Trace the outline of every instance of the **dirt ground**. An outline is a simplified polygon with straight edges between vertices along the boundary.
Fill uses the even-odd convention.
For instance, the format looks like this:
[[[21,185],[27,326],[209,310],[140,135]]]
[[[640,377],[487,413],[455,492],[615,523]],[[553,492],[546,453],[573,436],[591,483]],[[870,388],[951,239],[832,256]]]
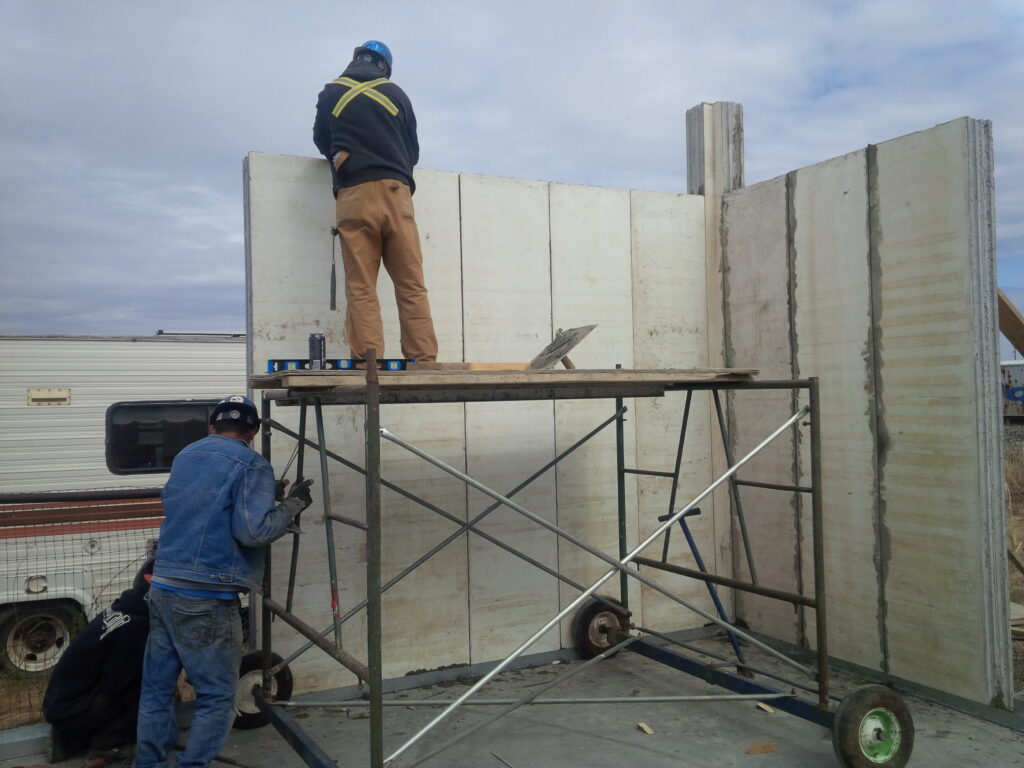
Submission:
[[[16,676],[4,673],[0,675],[0,730],[5,730],[42,721],[41,711],[42,701],[49,675]]]

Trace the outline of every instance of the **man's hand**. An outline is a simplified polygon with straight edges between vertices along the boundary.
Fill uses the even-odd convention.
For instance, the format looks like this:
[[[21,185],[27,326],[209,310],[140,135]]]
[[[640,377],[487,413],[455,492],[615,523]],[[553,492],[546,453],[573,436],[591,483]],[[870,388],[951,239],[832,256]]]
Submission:
[[[296,508],[293,514],[297,514],[312,504],[312,498],[310,488],[314,481],[311,477],[295,483],[288,494],[286,501],[292,502],[292,506]]]
[[[284,500],[284,491],[290,481],[283,478],[276,481],[275,486],[275,499],[278,503]]]

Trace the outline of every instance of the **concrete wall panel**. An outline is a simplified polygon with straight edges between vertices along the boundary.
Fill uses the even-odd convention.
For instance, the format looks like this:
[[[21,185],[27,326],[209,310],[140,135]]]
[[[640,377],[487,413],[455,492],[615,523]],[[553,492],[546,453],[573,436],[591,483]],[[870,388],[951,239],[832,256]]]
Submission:
[[[338,311],[329,311],[329,281],[334,209],[326,165],[318,160],[251,153],[246,164],[247,230],[247,273],[250,301],[248,336],[252,372],[264,372],[267,358],[306,357],[309,332],[326,333],[328,356],[345,356],[343,273],[338,259]],[[385,676],[397,676],[430,663],[437,665],[468,661],[468,623],[464,590],[452,586],[465,583],[468,566],[464,543],[456,542],[387,594],[384,602]],[[417,203],[428,283],[442,346],[461,350],[461,320],[443,319],[462,314],[457,175],[436,172],[418,173]],[[305,450],[306,475],[318,478],[313,506],[304,513],[294,611],[319,629],[330,625],[330,594],[317,453]],[[385,581],[450,531],[453,526],[412,502],[384,493],[384,576]],[[413,417],[404,405],[383,408],[382,423],[458,466],[464,466],[464,419],[461,405],[429,406]],[[385,446],[382,469],[384,476],[462,518],[465,514],[465,489],[405,455],[395,446]],[[349,610],[365,598],[365,541],[363,532],[335,524],[341,612]],[[328,448],[361,466],[363,461],[363,412],[356,406],[334,406],[323,409]],[[291,664],[299,690],[315,690],[353,683],[355,677],[314,648]],[[330,462],[332,510],[362,519],[365,499],[362,475]],[[283,601],[292,541],[289,536],[273,546],[274,594]],[[361,612],[343,626],[343,642],[351,652],[365,659],[365,626]],[[397,330],[388,280],[383,276],[380,286],[388,339],[397,351]],[[277,433],[271,443],[275,466],[282,471],[295,445],[293,440]],[[285,654],[305,643],[281,622],[275,622],[275,645]],[[298,408],[275,408],[274,417],[295,430],[298,425]],[[409,617],[429,631],[407,632]],[[315,421],[311,409],[306,432],[315,440]]]
[[[875,380],[867,210],[866,152],[860,151],[792,173],[789,199],[794,269],[794,337],[799,377],[819,377],[822,414],[823,499],[825,547],[830,567],[826,581],[830,653],[876,670],[884,665],[883,632],[879,603],[881,576],[878,570],[878,510],[874,444]],[[801,497],[801,551],[804,592],[811,596],[814,588],[811,506],[809,497]],[[810,485],[809,435],[801,433],[800,484]],[[815,645],[815,612],[807,610],[805,631],[809,644]]]
[[[633,248],[634,365],[638,369],[706,367],[708,348],[705,322],[704,197],[635,191],[631,193]],[[637,435],[636,467],[649,470],[673,471],[685,400],[683,393],[675,393],[659,399],[649,398],[636,399],[632,417]],[[675,508],[679,509],[712,481],[708,394],[694,393]],[[701,504],[702,516],[687,519],[705,563],[712,571],[731,573],[731,562],[721,562],[719,544],[728,537],[728,519],[718,520],[711,498]],[[668,631],[704,625],[705,620],[646,586],[642,588],[642,624],[651,628]],[[646,536],[658,526],[657,517],[668,512],[672,481],[662,478],[638,476],[639,536]],[[703,607],[712,608],[706,587],[697,581],[646,568],[644,574]],[[694,561],[681,530],[677,526],[670,535],[669,562],[693,567]],[[646,557],[661,558],[663,545],[660,540],[643,552]]]
[[[462,176],[462,240],[463,244],[465,355],[471,361],[529,361],[552,337],[548,190],[547,183],[477,176]],[[474,662],[503,657],[557,612],[558,593],[553,578],[476,536],[469,540],[470,573],[471,655]],[[466,404],[466,449],[469,474],[502,493],[510,490],[554,456],[553,402]],[[504,506],[493,512],[480,528],[553,568],[557,564],[557,545],[554,535]],[[515,497],[517,502],[551,522],[556,522],[556,477],[548,472]],[[487,507],[492,501],[477,491],[469,491],[470,515]],[[553,631],[534,646],[534,652],[559,648],[557,632]]]
[[[786,232],[786,181],[782,177],[727,194],[723,203],[724,274],[726,319],[726,361],[729,366],[759,368],[759,380],[790,379],[793,372],[790,332],[790,271]],[[798,550],[799,528],[796,494],[755,488],[742,488],[739,492],[758,584],[797,592],[800,582]],[[735,461],[745,455],[796,411],[796,402],[790,390],[737,392],[729,396],[729,428]],[[796,613],[776,602],[747,593],[736,594],[737,614],[762,632],[789,641],[800,640]],[[792,483],[795,478],[794,438],[789,434],[780,436],[740,472],[739,478],[772,483]],[[733,527],[733,557],[736,573],[745,578],[751,576],[738,524]]]
[[[821,377],[826,576],[832,654],[945,693],[988,704],[1005,705],[1010,697],[1009,645],[1006,638],[1005,529],[1002,501],[990,133],[987,123],[964,118],[725,195],[724,218],[727,347],[731,366],[759,366],[762,379],[792,374]],[[794,586],[812,592],[809,506],[802,501],[794,531],[800,548],[777,550],[769,578],[792,573]],[[738,612],[760,630],[788,639],[790,607],[741,598]],[[738,394],[732,410],[740,445],[748,439]],[[799,479],[809,480],[808,444],[800,440]],[[804,643],[814,644],[814,613],[807,610]],[[785,451],[772,454],[780,472],[786,470]]]
[[[994,271],[984,234],[977,231],[978,222],[991,231],[991,207],[972,195],[985,171],[984,147],[977,144],[977,122],[963,119],[877,146],[877,179],[870,179],[878,208],[877,227],[879,398],[879,429],[884,445],[879,457],[884,529],[881,533],[886,564],[886,627],[891,673],[975,700],[1007,699],[1009,679],[990,667],[996,646],[1005,646],[1005,616],[999,616],[997,595],[985,590],[990,557],[1005,550],[1005,543],[993,553],[991,532],[1002,527],[1000,483],[986,467],[1001,467],[998,422],[989,417],[999,409],[997,360],[993,343]]]
[[[569,355],[575,365],[582,368],[610,369],[618,362],[629,368],[633,357],[633,327],[630,242],[630,199],[628,190],[551,184],[550,188],[552,309],[555,329],[597,324],[584,343]],[[570,533],[611,556],[618,558],[618,530],[615,431],[613,424],[561,462],[556,469],[559,525]],[[614,412],[613,400],[589,401],[555,401],[556,450],[563,451]],[[558,560],[560,572],[586,587],[610,569],[608,564],[561,537],[558,542]],[[635,484],[630,482],[628,491],[629,541],[635,541]],[[564,583],[560,589],[560,605],[573,601],[580,592]],[[632,428],[626,434],[626,461],[633,463],[635,452]],[[601,593],[619,597],[619,583],[617,578],[603,587]],[[562,626],[562,644],[571,645],[568,620]]]

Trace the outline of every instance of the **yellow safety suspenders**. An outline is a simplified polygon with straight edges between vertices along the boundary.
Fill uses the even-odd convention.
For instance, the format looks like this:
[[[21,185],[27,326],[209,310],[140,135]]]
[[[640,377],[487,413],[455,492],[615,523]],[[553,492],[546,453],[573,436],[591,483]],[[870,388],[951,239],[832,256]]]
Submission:
[[[379,85],[390,81],[384,77],[361,83],[347,77],[341,77],[331,82],[350,88],[339,100],[333,109],[332,114],[337,118],[351,101],[361,94],[368,96],[385,108],[393,117],[400,111],[391,99],[374,89]]]

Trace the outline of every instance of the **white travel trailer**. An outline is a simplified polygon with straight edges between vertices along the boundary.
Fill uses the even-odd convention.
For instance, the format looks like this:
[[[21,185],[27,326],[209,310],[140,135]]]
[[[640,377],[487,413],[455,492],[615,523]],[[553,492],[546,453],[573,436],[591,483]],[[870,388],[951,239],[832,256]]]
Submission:
[[[160,334],[150,337],[0,336],[0,668],[23,673],[43,672],[55,664],[79,622],[91,619],[132,582],[162,521],[159,493],[176,452],[205,433],[208,408],[223,396],[246,391],[245,337],[231,334]]]

